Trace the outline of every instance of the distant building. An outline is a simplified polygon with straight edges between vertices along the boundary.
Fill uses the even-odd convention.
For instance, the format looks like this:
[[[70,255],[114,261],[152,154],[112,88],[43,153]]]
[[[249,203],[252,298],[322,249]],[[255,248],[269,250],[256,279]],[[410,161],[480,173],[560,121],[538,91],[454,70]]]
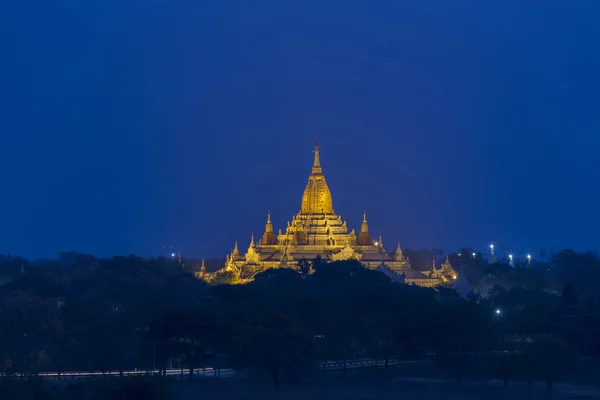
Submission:
[[[347,260],[351,259],[359,261],[367,268],[379,270],[387,274],[399,278],[395,280],[427,287],[433,287],[453,283],[458,276],[447,259],[438,271],[434,265],[432,271],[416,271],[412,269],[408,259],[403,253],[399,243],[394,252],[386,252],[380,237],[374,241],[371,237],[365,212],[359,235],[352,229],[349,233],[346,223],[333,211],[331,194],[322,171],[319,156],[319,146],[316,142],[314,149],[314,160],[311,173],[302,197],[300,212],[288,222],[285,231],[274,232],[269,212],[264,233],[256,244],[253,235],[248,249],[244,255],[240,253],[237,242],[231,254],[227,255],[223,271],[234,271],[242,281],[252,280],[256,274],[269,268],[294,267],[302,260],[313,260],[319,258],[327,261]]]

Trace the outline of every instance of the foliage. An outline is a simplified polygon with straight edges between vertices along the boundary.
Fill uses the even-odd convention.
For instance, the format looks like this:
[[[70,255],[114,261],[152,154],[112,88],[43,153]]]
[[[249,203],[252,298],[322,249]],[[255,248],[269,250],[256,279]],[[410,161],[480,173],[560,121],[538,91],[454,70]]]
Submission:
[[[395,358],[431,358],[459,381],[483,370],[479,365],[484,362],[490,365],[489,374],[507,382],[517,379],[543,379],[550,383],[566,374],[573,342],[584,336],[594,337],[588,325],[576,324],[579,313],[591,322],[599,313],[593,302],[572,302],[574,290],[589,298],[590,294],[575,280],[562,298],[571,313],[561,319],[560,297],[553,290],[564,274],[571,276],[566,270],[558,274],[560,278],[548,284],[550,276],[535,269],[519,270],[500,263],[489,265],[479,253],[474,258],[470,248],[450,256],[452,263],[460,267],[474,286],[485,291],[485,295],[463,299],[452,289],[433,290],[394,283],[384,274],[366,268],[357,261],[303,261],[297,269],[272,269],[257,274],[253,282],[240,285],[236,273],[223,271],[216,274],[209,284],[194,277],[193,272],[168,259],[144,259],[132,256],[98,260],[97,265],[66,268],[52,264],[37,265],[24,262],[24,273],[12,263],[4,269],[12,271],[11,280],[0,288],[0,374],[34,377],[44,371],[92,370],[102,372],[157,368],[164,374],[167,368],[182,367],[192,379],[196,369],[209,365],[219,368],[232,367],[256,376],[267,376],[275,385],[310,374],[321,361],[347,361],[357,357],[380,359],[386,366]],[[560,267],[581,261],[595,262],[594,255],[563,252],[552,258]],[[133,390],[94,389],[98,393],[112,393],[115,397],[146,390],[148,384],[129,381]],[[574,330],[578,333],[573,338],[565,333]],[[556,336],[544,336],[548,331]]]
[[[211,285],[227,285],[238,284],[240,281],[239,276],[233,271],[220,271],[216,273],[210,281]]]
[[[523,353],[523,360],[529,379],[538,379],[545,382],[549,391],[551,391],[554,382],[562,377],[566,374],[573,363],[573,355],[570,350],[568,344],[562,340],[554,336],[545,334],[535,336],[530,340]]]
[[[271,378],[275,386],[279,386],[282,375],[290,379],[295,378],[313,367],[315,362],[315,345],[313,335],[303,327],[299,320],[291,314],[278,313],[261,313],[251,316],[245,320],[239,321],[237,334],[233,342],[234,348],[233,355],[235,365],[240,368],[247,368],[253,373],[266,374]]]

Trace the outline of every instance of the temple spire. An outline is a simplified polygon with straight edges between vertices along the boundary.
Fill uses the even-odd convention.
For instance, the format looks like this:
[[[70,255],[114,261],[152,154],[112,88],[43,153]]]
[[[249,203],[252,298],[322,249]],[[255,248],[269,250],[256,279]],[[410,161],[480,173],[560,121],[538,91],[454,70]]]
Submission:
[[[312,175],[321,175],[322,173],[322,169],[320,164],[319,153],[320,149],[319,151],[318,134],[315,143],[313,153],[314,151],[314,160],[312,170]]]
[[[273,232],[273,224],[272,226],[270,211],[268,213],[267,220],[265,228],[265,233]]]
[[[272,226],[270,211],[268,212],[267,221],[265,226],[265,230],[259,243],[262,245],[272,245],[276,244],[277,239],[273,231],[273,224]]]
[[[206,272],[205,260],[203,259],[202,258],[200,269],[201,272]]]
[[[357,239],[357,244],[360,245],[370,246],[373,244],[371,238],[368,228],[368,225],[366,217],[366,210],[363,215],[363,220],[361,225],[361,229]]]
[[[400,244],[400,242],[398,242],[397,248],[395,252],[395,259],[399,261],[403,260],[403,253]]]
[[[238,242],[236,238],[234,249],[232,255],[235,256],[239,256]]]
[[[361,232],[368,232],[368,225],[366,215],[366,210],[364,213],[363,220],[361,226]]]

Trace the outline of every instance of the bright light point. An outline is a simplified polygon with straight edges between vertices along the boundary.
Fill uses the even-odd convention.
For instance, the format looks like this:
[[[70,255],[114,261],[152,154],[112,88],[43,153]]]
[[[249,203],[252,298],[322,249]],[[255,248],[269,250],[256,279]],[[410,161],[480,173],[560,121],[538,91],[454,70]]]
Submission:
[[[474,251],[472,254],[473,257],[476,257],[476,253]]]
[[[455,281],[457,278],[457,277],[458,276],[454,275],[452,276]]]
[[[495,312],[496,315],[500,315],[501,314],[501,310],[500,309],[496,309]]]
[[[175,257],[175,253],[172,253],[171,256],[174,257]]]
[[[493,250],[494,249],[494,245],[492,244],[490,244],[490,248]]]
[[[376,246],[380,245],[379,244],[376,240],[375,245]]]
[[[527,254],[527,259],[530,260],[531,260],[532,257],[531,254]]]
[[[513,255],[511,254],[509,254],[509,259],[512,260],[513,259]]]

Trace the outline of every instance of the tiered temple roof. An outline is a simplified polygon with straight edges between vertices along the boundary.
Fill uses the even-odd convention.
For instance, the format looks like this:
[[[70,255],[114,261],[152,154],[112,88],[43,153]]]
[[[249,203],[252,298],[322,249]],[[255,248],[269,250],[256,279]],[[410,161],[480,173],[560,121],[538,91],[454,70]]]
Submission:
[[[365,211],[358,238],[354,230],[348,231],[347,224],[333,209],[332,197],[320,164],[320,149],[317,141],[314,147],[313,165],[302,198],[300,211],[288,222],[284,232],[280,229],[276,236],[269,211],[264,232],[259,242],[255,244],[253,234],[247,253],[242,256],[239,251],[237,241],[231,254],[227,258],[224,269],[237,272],[242,280],[252,279],[255,274],[270,268],[293,267],[301,260],[313,260],[318,257],[330,261],[353,259],[360,261],[367,267],[373,269],[382,269],[386,272],[393,274],[407,283],[432,287],[444,284],[450,279],[456,279],[456,274],[447,260],[439,271],[434,266],[431,272],[412,271],[408,258],[404,256],[399,243],[394,252],[389,253],[384,249],[381,236],[376,241],[372,240]]]

